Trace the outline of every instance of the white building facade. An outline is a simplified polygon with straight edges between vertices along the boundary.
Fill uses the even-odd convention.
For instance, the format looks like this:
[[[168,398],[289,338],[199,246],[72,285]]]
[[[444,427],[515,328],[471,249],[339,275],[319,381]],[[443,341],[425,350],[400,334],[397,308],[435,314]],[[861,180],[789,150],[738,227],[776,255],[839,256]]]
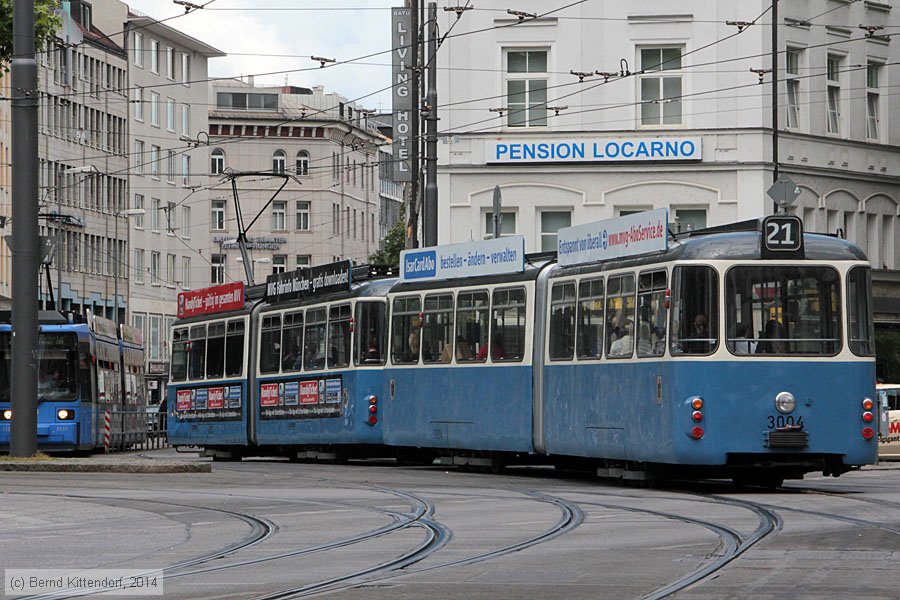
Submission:
[[[213,83],[210,89],[210,148],[208,211],[203,219],[210,241],[205,285],[246,280],[245,268],[236,240],[240,231],[230,172],[258,174],[237,179],[238,201],[250,251],[255,283],[264,282],[267,275],[345,259],[364,264],[377,247],[380,240],[378,166],[377,147],[386,141],[375,128],[367,126],[366,112],[337,94],[325,93],[324,88],[260,87],[234,80]]]
[[[674,3],[654,0],[640,3],[585,3],[522,22],[500,10],[467,10],[439,51],[439,117],[443,143],[439,145],[439,243],[455,243],[489,236],[493,186],[500,185],[504,204],[502,234],[524,234],[527,251],[554,250],[558,228],[666,206],[673,229],[696,228],[763,216],[774,209],[766,192],[773,182],[771,73],[762,73],[763,86],[752,69],[770,68],[771,20],[769,0],[737,4],[702,0]],[[779,4],[778,113],[780,171],[795,181],[802,191],[796,207],[808,231],[838,232],[865,249],[883,281],[891,281],[900,265],[898,206],[900,202],[900,96],[890,92],[900,78],[898,41],[877,36],[900,24],[900,14],[886,2],[805,1]],[[543,1],[523,0],[515,8],[538,15],[550,10]],[[876,308],[898,313],[881,317],[900,320],[900,309],[885,298]],[[455,12],[441,12],[441,32],[457,20]],[[757,21],[748,27],[725,23]],[[886,29],[860,29],[858,23]]]

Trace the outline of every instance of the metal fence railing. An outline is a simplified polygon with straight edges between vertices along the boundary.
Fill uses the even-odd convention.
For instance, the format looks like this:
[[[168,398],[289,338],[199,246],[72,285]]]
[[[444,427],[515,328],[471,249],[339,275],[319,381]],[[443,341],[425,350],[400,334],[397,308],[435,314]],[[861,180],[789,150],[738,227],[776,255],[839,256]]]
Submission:
[[[157,411],[149,412],[144,409],[122,410],[111,409],[105,412],[102,426],[104,430],[104,445],[108,452],[118,452],[164,448],[168,446],[167,435],[167,426],[165,414],[160,415]]]

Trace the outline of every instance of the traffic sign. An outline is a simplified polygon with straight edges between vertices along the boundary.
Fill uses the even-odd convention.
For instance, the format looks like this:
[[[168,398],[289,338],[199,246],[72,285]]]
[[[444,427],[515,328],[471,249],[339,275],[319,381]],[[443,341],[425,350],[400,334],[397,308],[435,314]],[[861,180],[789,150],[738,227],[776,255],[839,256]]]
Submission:
[[[792,205],[801,193],[799,187],[790,178],[785,175],[781,175],[778,179],[767,191],[767,195],[773,199],[779,206],[783,210]]]

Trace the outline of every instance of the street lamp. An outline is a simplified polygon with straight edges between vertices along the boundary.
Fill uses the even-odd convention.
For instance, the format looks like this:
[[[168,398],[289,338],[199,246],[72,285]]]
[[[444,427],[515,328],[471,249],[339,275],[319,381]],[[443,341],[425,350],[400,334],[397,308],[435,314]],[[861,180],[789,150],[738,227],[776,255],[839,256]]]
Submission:
[[[132,216],[145,215],[145,209],[136,208],[134,209],[126,209],[118,211],[114,213],[115,223],[115,228],[114,243],[115,249],[114,272],[114,318],[117,326],[122,323],[119,312],[119,294],[118,290],[119,276],[119,265],[121,260],[120,251],[120,245],[118,237],[118,230],[119,218],[126,218]]]

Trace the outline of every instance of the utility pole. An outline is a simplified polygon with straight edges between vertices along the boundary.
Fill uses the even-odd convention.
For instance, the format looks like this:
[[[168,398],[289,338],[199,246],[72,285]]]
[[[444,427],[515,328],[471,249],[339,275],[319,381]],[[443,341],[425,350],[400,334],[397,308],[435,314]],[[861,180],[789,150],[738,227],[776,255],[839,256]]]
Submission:
[[[424,196],[424,216],[423,229],[425,246],[437,246],[438,238],[438,217],[437,152],[437,84],[436,80],[437,72],[436,66],[437,58],[437,2],[428,2],[427,28],[428,35],[427,50],[427,82],[425,119],[426,125],[426,166]]]
[[[37,350],[38,318],[37,285],[40,262],[38,224],[38,87],[34,32],[34,0],[14,0],[13,13],[12,112],[12,216],[14,221],[12,252],[12,308],[11,373],[15,374],[10,383],[12,417],[11,426],[10,457],[33,457],[37,451]]]
[[[410,29],[411,45],[411,88],[414,95],[412,117],[410,125],[411,151],[410,165],[411,179],[409,186],[409,205],[406,248],[415,248],[419,247],[418,234],[418,202],[420,182],[419,174],[420,144],[419,138],[421,109],[419,74],[420,65],[419,54],[419,0],[406,0],[407,7],[411,8],[411,25]]]
[[[772,16],[771,51],[772,93],[772,144],[773,166],[773,182],[778,181],[779,175],[779,159],[778,148],[779,142],[778,133],[779,129],[778,112],[778,0],[772,0],[771,7]],[[776,203],[774,212],[778,212],[778,207]]]

